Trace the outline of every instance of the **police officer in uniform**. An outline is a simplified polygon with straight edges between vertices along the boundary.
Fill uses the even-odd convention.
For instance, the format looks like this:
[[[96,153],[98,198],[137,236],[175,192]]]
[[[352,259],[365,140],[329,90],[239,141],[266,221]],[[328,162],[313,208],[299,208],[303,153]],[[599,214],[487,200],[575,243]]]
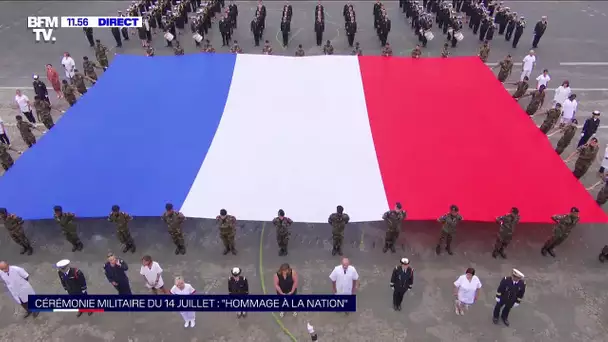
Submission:
[[[316,36],[316,42],[317,46],[321,46],[322,44],[324,29],[325,27],[323,15],[319,14],[323,12],[320,12],[317,16],[314,27],[315,32]]]
[[[410,261],[406,258],[402,258],[400,261],[400,265],[396,266],[393,271],[390,282],[390,286],[393,291],[393,308],[397,311],[401,311],[401,306],[405,293],[412,288],[414,280],[414,270],[410,266]]]
[[[117,236],[120,242],[120,243],[124,245],[122,252],[126,254],[130,249],[133,254],[137,250],[129,230],[128,223],[133,219],[130,215],[125,212],[121,212],[119,205],[112,205],[111,212],[108,217],[108,221],[114,223],[116,226]]]
[[[220,209],[220,215],[216,217],[216,221],[218,225],[220,233],[220,237],[225,247],[223,254],[226,255],[230,252],[234,255],[237,255],[237,251],[235,248],[236,222],[236,217],[229,215],[225,209]]]
[[[288,243],[290,234],[289,227],[294,223],[289,217],[285,217],[285,213],[284,210],[280,209],[277,217],[273,219],[272,223],[276,227],[277,231],[277,241],[279,248],[279,256],[286,256],[288,253]]]
[[[175,254],[178,255],[179,254],[186,255],[186,248],[181,225],[185,220],[185,216],[181,212],[175,211],[171,203],[167,203],[165,207],[166,209],[161,218],[168,226],[168,230],[173,242],[176,246]]]
[[[347,20],[345,24],[345,29],[347,36],[348,43],[350,47],[353,47],[354,39],[355,39],[355,35],[357,31],[357,24],[354,15],[352,15],[348,14]]]
[[[77,268],[70,267],[70,260],[65,259],[55,263],[58,270],[58,274],[62,287],[64,288],[68,295],[72,295],[77,296],[87,295],[87,286],[86,279],[82,271]],[[82,316],[83,312],[78,312],[77,317]],[[90,312],[89,311],[88,316],[90,316],[94,313]]]
[[[282,19],[280,26],[280,27],[282,34],[282,39],[283,47],[287,47],[288,45],[289,39],[289,35],[291,28],[290,23],[291,25],[291,18],[285,14]]]
[[[444,240],[446,244],[446,250],[449,255],[452,255],[451,245],[454,235],[456,231],[456,227],[463,218],[459,213],[459,208],[455,205],[450,206],[450,212],[444,215],[438,219],[438,222],[442,223],[442,228],[437,246],[436,247],[436,253],[438,256],[441,252],[441,248]]]
[[[34,81],[33,82],[33,86],[35,94],[50,105],[50,100],[48,96],[48,91],[46,86],[45,83],[40,80],[38,75],[34,75],[33,77]]]
[[[22,250],[19,254],[25,254],[32,255],[33,249],[28,238],[26,236],[24,232],[23,227],[24,222],[22,218],[13,214],[7,212],[7,208],[0,208],[0,220],[8,231],[11,238],[18,244],[22,246]]]
[[[397,241],[402,228],[403,221],[406,219],[407,215],[406,211],[403,210],[401,203],[397,202],[394,210],[391,210],[384,213],[382,217],[383,221],[387,224],[387,231],[385,237],[385,242],[383,250],[384,254],[390,249],[392,253],[396,253],[395,244]]]
[[[498,255],[505,259],[507,258],[504,249],[508,246],[512,239],[513,234],[515,227],[519,222],[520,218],[518,208],[513,207],[509,213],[505,215],[496,218],[496,222],[500,224],[500,226],[498,234],[492,254],[492,258],[497,258],[497,254]]]
[[[238,267],[234,267],[231,271],[231,275],[228,280],[228,291],[230,295],[236,295],[240,296],[249,294],[249,288],[248,281],[245,277],[241,276],[242,270]],[[245,317],[247,316],[247,312],[237,312],[237,318]]]
[[[333,246],[332,255],[337,255],[335,254],[343,255],[342,250],[342,244],[344,237],[344,231],[346,226],[349,222],[350,218],[348,214],[344,213],[344,209],[340,204],[337,208],[336,213],[331,214],[328,219],[328,223],[332,226],[332,234]]]
[[[516,48],[520,38],[523,34],[523,32],[526,26],[525,18],[522,16],[516,24],[515,27],[515,31],[513,39],[512,48]]]
[[[260,44],[260,40],[262,36],[262,27],[261,20],[259,16],[255,16],[253,20],[251,21],[250,28],[252,33],[254,37],[255,46],[259,46]]]
[[[88,41],[90,45],[90,47],[94,47],[95,45],[94,43],[93,28],[89,27],[85,27],[87,28],[83,28],[83,30]]]
[[[73,245],[72,252],[79,251],[83,251],[83,244],[78,236],[77,231],[76,225],[74,221],[75,217],[75,214],[67,212],[68,213],[64,213],[61,206],[54,206],[54,217],[55,221],[59,224],[66,239],[69,242]]]
[[[554,228],[552,237],[548,239],[541,249],[541,253],[544,257],[548,254],[555,258],[554,248],[564,242],[567,238],[573,229],[577,224],[579,220],[579,209],[575,207],[572,207],[569,214],[563,215],[554,215],[551,219],[557,224]]]
[[[505,325],[509,327],[508,317],[511,309],[520,305],[525,293],[526,287],[525,283],[523,280],[524,274],[517,269],[513,269],[512,276],[503,278],[498,287],[496,295],[496,304],[493,313],[493,323],[498,325],[499,315]]]

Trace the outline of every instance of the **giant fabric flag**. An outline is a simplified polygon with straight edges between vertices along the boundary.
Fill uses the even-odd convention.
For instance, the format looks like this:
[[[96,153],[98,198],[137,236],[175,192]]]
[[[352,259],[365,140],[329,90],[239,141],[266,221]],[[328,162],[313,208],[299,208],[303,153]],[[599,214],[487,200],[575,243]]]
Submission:
[[[580,209],[582,222],[607,222],[606,216],[552,148],[548,140],[478,58],[424,59],[338,56],[296,57],[214,54],[160,57],[118,56],[100,80],[33,148],[29,149],[0,180],[0,205],[27,219],[50,219],[55,204],[82,217],[104,217],[115,204],[135,216],[159,216],[168,201],[189,217],[214,218],[223,207],[239,219],[268,221],[281,209],[298,222],[323,222],[341,204],[354,221],[376,221],[398,201],[408,212],[408,220],[434,220],[458,204],[465,220],[490,221],[518,206],[523,222],[549,222],[552,214],[567,213],[574,205]]]

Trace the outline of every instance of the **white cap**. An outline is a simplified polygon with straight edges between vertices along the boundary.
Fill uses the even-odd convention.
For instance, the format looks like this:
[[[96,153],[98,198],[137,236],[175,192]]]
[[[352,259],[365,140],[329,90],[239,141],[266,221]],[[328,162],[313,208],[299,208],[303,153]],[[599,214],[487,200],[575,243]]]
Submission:
[[[233,269],[232,267],[231,274],[235,276],[236,276],[240,274],[241,273],[241,269],[238,267],[234,267]]]
[[[524,277],[524,274],[518,270],[517,269],[513,269],[512,272],[513,276],[515,276],[521,279],[525,278]]]
[[[310,323],[307,323],[307,327],[309,334],[313,334],[315,333],[314,328]]]
[[[400,260],[401,264],[406,265],[410,264],[409,263],[409,259],[405,258],[401,258]]]
[[[62,268],[68,266],[70,264],[70,260],[66,259],[63,259],[56,263],[56,267],[58,268]]]
[[[33,79],[37,79],[40,77],[38,75],[34,74],[33,77]]]

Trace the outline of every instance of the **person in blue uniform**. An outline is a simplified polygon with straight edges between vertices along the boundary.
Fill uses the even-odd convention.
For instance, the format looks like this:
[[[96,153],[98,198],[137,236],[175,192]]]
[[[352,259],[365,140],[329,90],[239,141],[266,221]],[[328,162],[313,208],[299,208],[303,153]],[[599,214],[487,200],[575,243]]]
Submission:
[[[129,280],[126,273],[128,269],[127,263],[122,260],[118,258],[113,254],[109,252],[107,261],[104,266],[105,275],[107,279],[115,288],[118,292],[119,295],[131,295],[132,293],[130,287]]]
[[[240,296],[249,294],[249,287],[247,279],[241,275],[242,271],[239,267],[234,267],[231,271],[231,275],[228,280],[228,293],[231,295],[235,295]],[[247,316],[247,312],[237,312],[237,318],[243,318]]]
[[[410,266],[409,259],[403,257],[400,261],[400,265],[396,266],[393,270],[390,282],[390,286],[393,291],[393,307],[395,311],[401,311],[401,306],[405,293],[412,288],[414,279],[414,270]]]
[[[77,268],[72,268],[70,265],[70,260],[64,259],[56,263],[56,267],[58,270],[58,274],[62,287],[64,288],[68,295],[88,295],[86,279],[82,271]],[[83,312],[78,312],[77,317],[83,316]],[[92,316],[93,312],[88,312],[88,316]]]
[[[525,283],[523,280],[524,274],[517,269],[513,269],[512,276],[503,278],[498,287],[496,295],[496,304],[493,313],[493,323],[498,325],[499,315],[505,325],[509,326],[508,316],[512,308],[519,306],[524,296],[526,287]]]

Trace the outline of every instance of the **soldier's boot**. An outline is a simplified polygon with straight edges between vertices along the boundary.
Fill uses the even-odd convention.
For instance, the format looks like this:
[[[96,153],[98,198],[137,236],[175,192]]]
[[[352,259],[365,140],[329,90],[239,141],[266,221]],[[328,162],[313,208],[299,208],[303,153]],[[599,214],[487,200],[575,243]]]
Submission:
[[[441,245],[438,244],[436,247],[435,251],[437,255],[440,255],[441,253]]]
[[[130,249],[130,245],[128,244],[126,244],[122,251],[122,253],[127,253],[129,250]]]
[[[453,255],[453,253],[451,249],[451,242],[448,242],[446,245],[446,250],[449,255]]]
[[[82,251],[84,247],[83,243],[80,241],[78,243],[78,251]]]
[[[34,251],[31,245],[28,244],[28,248],[27,255],[32,255]]]
[[[548,248],[550,244],[550,241],[547,241],[543,246],[541,249],[541,254],[544,256],[546,256],[548,251]]]
[[[73,252],[77,252],[75,251],[79,250],[79,244],[77,243],[73,243],[72,253]]]
[[[505,247],[501,248],[498,252],[500,256],[504,259],[507,259],[506,253],[504,252],[504,248]]]
[[[386,253],[388,251],[389,247],[389,246],[388,242],[385,242],[384,247],[382,251],[384,252],[382,253]]]
[[[28,251],[28,249],[27,245],[23,244],[22,247],[22,251],[19,253],[23,255],[24,254]]]
[[[184,245],[180,245],[179,250],[180,248],[180,254],[185,255],[186,253],[186,247]]]
[[[231,242],[230,246],[230,250],[233,255],[237,255],[238,252],[237,251],[235,247],[235,246],[234,242]]]
[[[174,250],[175,255],[179,255],[181,252],[181,247],[178,245],[176,245],[176,247],[175,252]]]
[[[496,259],[498,254],[497,247],[495,246],[492,253],[492,257]]]
[[[24,319],[30,316],[32,313],[33,312],[29,311],[27,303],[21,303],[22,308],[26,311],[26,312],[23,317]]]
[[[288,249],[287,245],[285,245],[283,250],[284,252],[284,254],[282,255],[287,256],[288,254]]]
[[[332,256],[335,256],[337,253],[338,248],[336,243],[334,242],[333,248],[332,251]]]
[[[396,248],[394,243],[391,243],[390,246],[391,253],[396,253]]]
[[[342,244],[340,243],[337,247],[337,253],[338,255],[343,256],[342,248]]]
[[[224,251],[223,250],[223,255],[228,255],[226,254],[230,253],[230,249],[229,246],[226,245]]]
[[[129,247],[130,247],[131,252],[134,253],[136,252],[136,247],[134,243],[131,243]]]
[[[600,253],[598,258],[601,263],[604,263],[606,259],[606,256],[602,253]]]
[[[551,247],[547,249],[548,254],[555,258],[556,256],[553,249],[555,247],[553,246],[549,246]]]

